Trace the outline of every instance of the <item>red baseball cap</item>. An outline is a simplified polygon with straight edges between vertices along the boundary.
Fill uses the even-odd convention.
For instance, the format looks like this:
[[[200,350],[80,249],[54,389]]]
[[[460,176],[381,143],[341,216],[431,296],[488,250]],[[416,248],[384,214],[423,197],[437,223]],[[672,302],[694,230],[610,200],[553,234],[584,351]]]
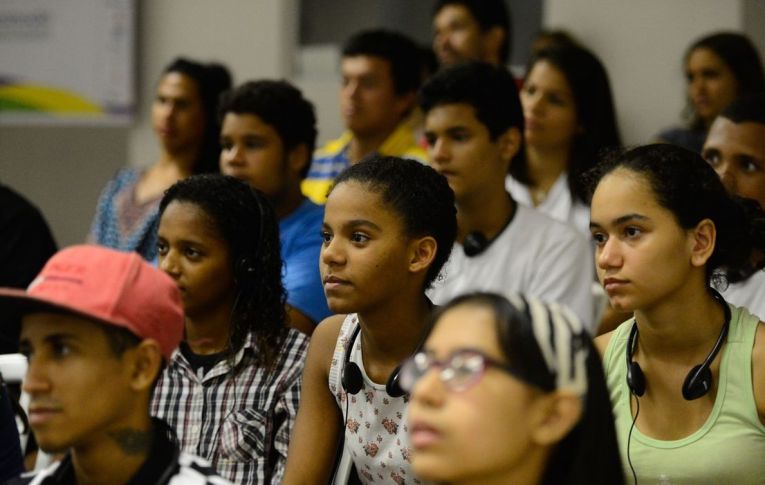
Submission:
[[[159,343],[163,355],[167,361],[183,337],[184,319],[180,293],[174,281],[164,273],[148,264],[136,253],[127,253],[93,245],[80,245],[63,249],[50,258],[40,273],[26,290],[11,288],[0,288],[0,304],[3,310],[8,309],[25,314],[37,312],[63,312],[86,318],[99,323],[123,327],[142,339],[152,338]]]

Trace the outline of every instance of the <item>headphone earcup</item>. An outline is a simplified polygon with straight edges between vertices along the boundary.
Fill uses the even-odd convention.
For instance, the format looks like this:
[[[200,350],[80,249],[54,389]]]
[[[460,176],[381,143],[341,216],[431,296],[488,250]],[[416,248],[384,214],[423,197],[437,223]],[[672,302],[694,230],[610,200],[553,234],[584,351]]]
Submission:
[[[688,374],[683,384],[682,391],[684,399],[689,400],[695,400],[707,394],[711,388],[712,380],[712,375],[710,369],[705,366],[702,368],[703,364],[699,364],[692,369]]]
[[[363,379],[361,371],[357,364],[353,362],[346,362],[341,377],[341,382],[344,390],[348,393],[356,395],[363,387]]]
[[[397,398],[406,395],[406,392],[402,388],[399,383],[400,366],[397,366],[391,374],[386,384],[386,392],[390,397]]]
[[[487,247],[489,243],[486,237],[482,232],[475,231],[466,235],[462,244],[465,255],[469,257],[473,257],[483,252]]]
[[[646,385],[645,375],[637,362],[629,362],[627,366],[626,378],[628,386],[633,395],[640,397],[645,393]]]

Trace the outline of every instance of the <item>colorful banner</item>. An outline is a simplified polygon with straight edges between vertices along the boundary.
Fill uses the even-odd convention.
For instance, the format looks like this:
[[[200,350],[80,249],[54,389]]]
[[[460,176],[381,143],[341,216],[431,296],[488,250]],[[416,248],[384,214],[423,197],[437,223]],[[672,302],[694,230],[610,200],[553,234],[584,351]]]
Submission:
[[[119,124],[131,122],[135,108],[134,37],[136,13],[135,0],[0,0],[0,124],[54,123],[92,123]]]

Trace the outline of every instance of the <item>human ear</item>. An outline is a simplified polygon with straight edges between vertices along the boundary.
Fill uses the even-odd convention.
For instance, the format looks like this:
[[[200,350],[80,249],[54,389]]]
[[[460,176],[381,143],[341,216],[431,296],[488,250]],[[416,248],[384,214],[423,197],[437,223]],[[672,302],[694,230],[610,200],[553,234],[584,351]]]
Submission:
[[[498,140],[502,159],[507,162],[511,161],[520,149],[522,137],[520,130],[516,127],[511,127],[499,136]]]
[[[414,273],[426,270],[434,260],[437,250],[437,244],[434,238],[430,236],[414,239],[410,245],[409,258],[409,271]]]
[[[582,405],[582,398],[571,391],[560,390],[541,397],[540,407],[538,418],[532,431],[532,439],[540,446],[551,446],[560,441],[574,428],[579,421],[583,412]]]
[[[287,162],[290,172],[299,176],[304,169],[311,161],[311,156],[306,145],[302,143],[289,150],[287,157]]]
[[[126,351],[129,356],[131,373],[130,378],[131,388],[136,391],[142,391],[151,388],[155,381],[157,376],[161,369],[162,361],[162,356],[159,344],[155,339],[144,339],[135,347]]]
[[[395,102],[393,107],[395,111],[399,116],[401,118],[405,117],[408,112],[412,109],[415,103],[416,99],[416,92],[411,92],[400,94],[395,94]]]
[[[716,241],[716,228],[713,221],[709,219],[703,219],[694,228],[689,231],[690,244],[691,248],[691,264],[696,267],[701,267],[705,265],[711,256],[714,250]]]

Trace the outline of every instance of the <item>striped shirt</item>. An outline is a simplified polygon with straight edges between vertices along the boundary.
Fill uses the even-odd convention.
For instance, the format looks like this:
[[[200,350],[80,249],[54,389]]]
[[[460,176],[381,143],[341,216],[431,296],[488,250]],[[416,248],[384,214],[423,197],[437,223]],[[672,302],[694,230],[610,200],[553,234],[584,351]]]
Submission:
[[[302,375],[308,338],[296,330],[290,329],[281,347],[273,370],[268,372],[256,363],[257,347],[253,335],[249,334],[243,346],[233,359],[233,373],[228,359],[223,359],[205,373],[201,367],[197,373],[180,351],[176,350],[156,386],[151,407],[152,414],[165,420],[175,429],[182,450],[208,459],[222,476],[238,484],[251,484],[280,483],[286,460],[289,438],[298,409]]]
[[[348,155],[348,148],[353,136],[351,132],[347,131],[338,138],[329,142],[315,153],[307,176],[302,182],[301,187],[302,193],[318,205],[326,203],[327,195],[335,178],[351,164]],[[386,156],[395,156],[414,160],[427,164],[427,152],[418,144],[412,124],[414,120],[408,119],[400,123],[394,131],[382,144],[375,153]]]
[[[131,478],[127,485],[230,485],[229,481],[218,476],[207,461],[195,456],[180,452],[178,445],[171,436],[172,432],[165,423],[154,418],[154,440],[146,460]],[[7,482],[8,485],[51,485],[62,484],[69,485],[76,482],[76,478],[71,454],[67,454],[63,459],[38,472],[27,473],[16,479]]]

